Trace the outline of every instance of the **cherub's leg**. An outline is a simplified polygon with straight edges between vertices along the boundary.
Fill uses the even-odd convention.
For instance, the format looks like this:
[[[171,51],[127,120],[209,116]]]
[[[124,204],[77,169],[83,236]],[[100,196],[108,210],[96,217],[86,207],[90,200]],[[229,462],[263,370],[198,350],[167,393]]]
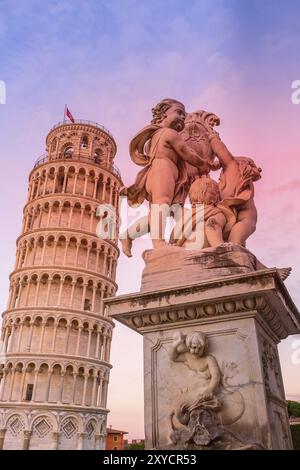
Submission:
[[[151,195],[152,201],[150,209],[150,218],[151,236],[154,248],[161,246],[166,244],[165,237],[165,230],[167,217],[170,215],[170,209],[174,195],[174,192],[176,180],[172,173],[165,172],[155,176],[155,180],[152,180],[151,189]]]
[[[132,241],[148,233],[150,229],[149,216],[143,216],[131,225],[124,233],[120,234],[119,238],[122,246],[122,251],[129,257],[133,256],[132,255],[131,251],[132,247]]]
[[[237,219],[237,223],[233,227],[228,238],[229,242],[240,245],[245,246],[247,238],[256,230],[257,215],[257,211],[253,203],[253,207],[252,205],[244,209],[239,211]]]
[[[222,231],[226,222],[225,216],[221,213],[214,216],[209,217],[205,223],[205,232],[208,242],[211,247],[215,247],[220,245],[225,242],[224,241]]]
[[[165,237],[165,233],[167,217],[170,215],[170,211],[171,201],[168,200],[168,202],[156,203],[151,203],[150,214],[150,232],[153,245],[153,249],[166,245]]]

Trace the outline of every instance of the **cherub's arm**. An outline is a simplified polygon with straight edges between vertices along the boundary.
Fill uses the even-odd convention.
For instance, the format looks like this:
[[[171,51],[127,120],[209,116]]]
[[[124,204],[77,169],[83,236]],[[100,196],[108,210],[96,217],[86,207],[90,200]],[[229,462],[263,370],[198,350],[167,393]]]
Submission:
[[[224,169],[228,166],[233,162],[234,162],[234,158],[231,153],[226,146],[222,141],[219,136],[218,132],[213,131],[209,136],[209,138],[213,152],[214,152],[220,161]]]
[[[221,379],[221,375],[220,370],[218,364],[216,360],[213,356],[209,355],[207,357],[207,363],[208,367],[211,377],[210,382],[206,391],[206,393],[212,393],[216,390],[219,385]]]
[[[166,140],[170,146],[171,146],[178,156],[192,165],[198,168],[201,167],[208,167],[207,161],[195,152],[192,148],[187,145],[178,132],[170,128],[166,134]]]
[[[185,360],[184,353],[188,351],[188,350],[185,343],[185,337],[182,333],[178,333],[176,336],[171,348],[170,353],[170,359],[175,362],[184,362]]]

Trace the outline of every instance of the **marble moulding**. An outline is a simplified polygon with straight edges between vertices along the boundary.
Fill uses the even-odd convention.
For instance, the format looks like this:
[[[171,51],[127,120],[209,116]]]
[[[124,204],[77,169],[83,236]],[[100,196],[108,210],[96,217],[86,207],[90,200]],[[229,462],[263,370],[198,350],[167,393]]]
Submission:
[[[106,299],[105,303],[108,315],[144,336],[144,377],[146,449],[291,449],[292,445],[277,347],[278,343],[289,335],[300,333],[300,315],[292,301],[277,269],[266,269],[234,273],[190,284],[186,276],[181,275],[181,286],[172,286]]]

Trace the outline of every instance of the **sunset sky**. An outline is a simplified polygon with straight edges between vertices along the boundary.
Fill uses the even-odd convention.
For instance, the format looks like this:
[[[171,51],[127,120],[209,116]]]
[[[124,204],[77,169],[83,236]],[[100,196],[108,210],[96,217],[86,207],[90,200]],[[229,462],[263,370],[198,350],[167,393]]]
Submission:
[[[45,137],[50,128],[63,118],[64,104],[68,106],[75,118],[93,120],[107,127],[114,136],[118,147],[116,165],[120,168],[125,185],[131,183],[138,168],[129,160],[128,145],[130,140],[137,131],[150,122],[152,107],[163,98],[172,97],[182,101],[188,111],[203,109],[212,111],[221,117],[220,135],[234,155],[250,155],[263,170],[262,178],[256,185],[256,202],[259,213],[258,227],[247,246],[265,265],[281,267],[292,266],[293,270],[286,284],[296,305],[300,308],[300,211],[300,105],[292,104],[292,82],[300,78],[300,29],[298,0],[88,0],[0,0],[0,79],[6,82],[7,100],[5,105],[0,105],[1,209],[1,271],[0,302],[1,310],[5,309],[8,291],[8,276],[14,264],[15,241],[21,230],[22,210],[26,198],[28,175],[37,157],[45,151]],[[112,368],[108,405],[111,411],[107,422],[114,427],[130,431],[130,439],[143,437],[142,337],[124,327],[116,324],[111,355]],[[118,266],[119,294],[138,291],[143,263],[140,255],[144,249],[150,247],[149,241],[137,241],[134,248],[134,257],[129,260],[121,255]],[[284,340],[279,346],[286,393],[300,398],[300,366],[292,363],[292,344],[299,336]]]

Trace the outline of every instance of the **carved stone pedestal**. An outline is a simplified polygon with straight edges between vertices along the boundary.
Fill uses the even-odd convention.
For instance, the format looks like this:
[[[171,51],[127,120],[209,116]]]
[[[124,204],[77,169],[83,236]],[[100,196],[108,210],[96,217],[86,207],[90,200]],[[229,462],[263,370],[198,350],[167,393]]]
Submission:
[[[267,269],[259,271],[238,274],[188,285],[188,279],[182,279],[183,286],[122,296],[106,300],[106,308],[111,316],[144,336],[145,432],[147,449],[291,449],[292,445],[277,347],[280,340],[300,332],[300,316],[288,293],[276,269]]]

